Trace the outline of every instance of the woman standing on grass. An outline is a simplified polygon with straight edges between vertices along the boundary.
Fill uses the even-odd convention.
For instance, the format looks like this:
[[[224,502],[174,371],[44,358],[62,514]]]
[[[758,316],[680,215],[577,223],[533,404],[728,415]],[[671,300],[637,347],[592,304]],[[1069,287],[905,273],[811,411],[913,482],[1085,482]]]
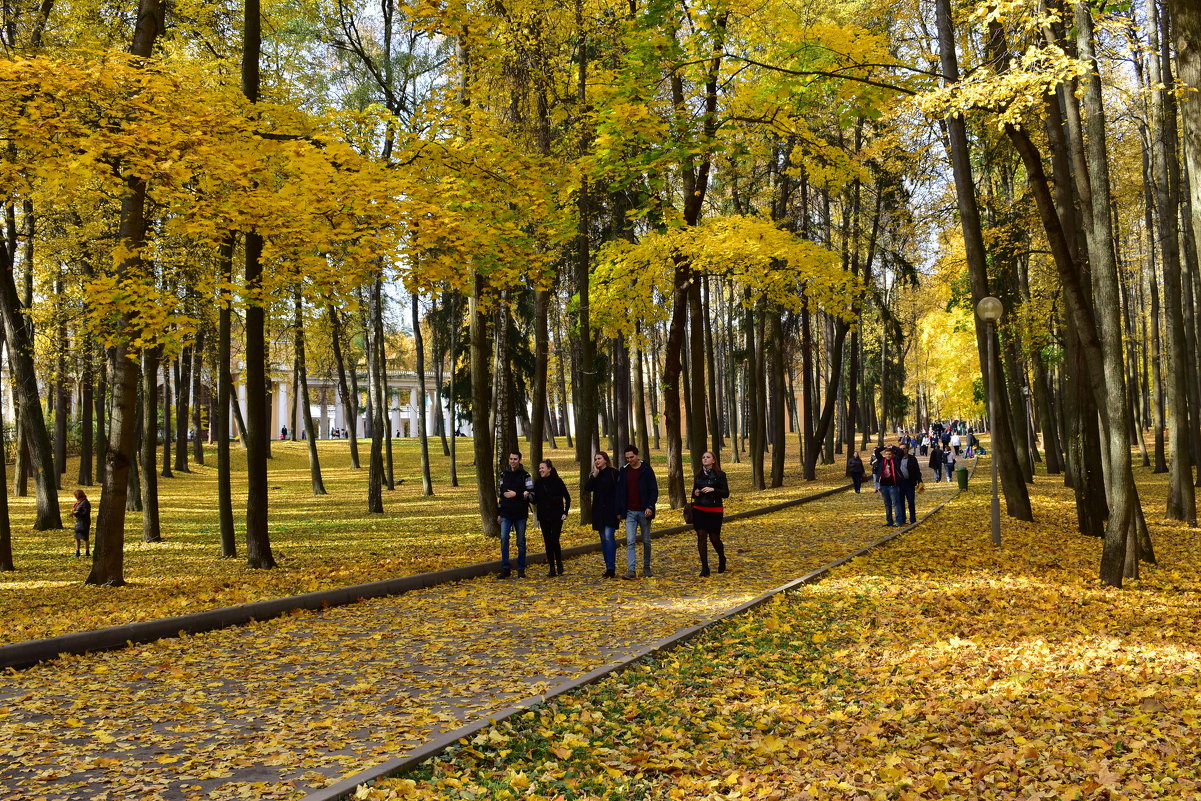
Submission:
[[[90,543],[89,538],[90,530],[91,510],[90,503],[85,493],[78,488],[74,493],[75,500],[72,513],[75,519],[74,526],[74,537],[76,548],[75,557],[80,557],[80,543],[84,545],[84,556],[90,556]]]
[[[594,456],[594,466],[583,489],[592,493],[591,520],[593,529],[600,534],[603,556],[605,564],[604,578],[615,578],[616,542],[615,538],[616,522],[616,497],[618,473],[612,466],[607,453],[599,450]]]
[[[720,535],[724,514],[723,501],[730,495],[726,474],[719,468],[715,454],[708,450],[702,456],[702,470],[696,474],[692,493],[693,515],[693,526],[697,536],[697,543],[701,566],[700,577],[710,576],[708,557],[708,541],[712,542],[719,559],[717,573],[725,573],[727,566],[724,548]]]
[[[538,466],[539,478],[533,482],[533,497],[536,508],[536,515],[542,532],[549,571],[548,578],[563,574],[562,550],[560,541],[563,524],[567,518],[570,507],[570,496],[567,489],[550,460],[542,460]]]

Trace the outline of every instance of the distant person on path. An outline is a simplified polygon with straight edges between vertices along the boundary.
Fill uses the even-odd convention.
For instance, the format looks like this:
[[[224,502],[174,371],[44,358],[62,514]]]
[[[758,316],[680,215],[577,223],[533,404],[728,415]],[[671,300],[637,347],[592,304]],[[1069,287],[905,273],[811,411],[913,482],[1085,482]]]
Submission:
[[[908,520],[912,523],[916,523],[916,514],[915,507],[917,486],[922,483],[922,479],[920,463],[917,457],[910,453],[909,447],[902,447],[897,465],[901,477],[900,490],[903,502],[900,514],[900,525],[904,525],[906,521],[904,505],[908,505]]]
[[[956,453],[952,450],[947,450],[945,453],[945,470],[947,483],[951,483],[953,479],[953,475],[956,468]]]
[[[563,574],[562,550],[560,541],[563,524],[567,519],[571,500],[569,493],[550,460],[542,460],[538,467],[539,478],[534,481],[533,494],[540,528],[542,532],[549,569],[548,578]]]
[[[951,436],[950,444],[956,456],[960,455],[961,442],[960,435],[956,433]]]
[[[616,500],[616,518],[625,520],[627,552],[627,571],[623,578],[636,579],[636,538],[638,531],[642,531],[643,547],[643,577],[652,577],[650,529],[658,494],[657,480],[649,464],[641,460],[637,448],[628,444],[624,451],[626,463],[620,470],[615,496]]]
[[[864,465],[859,452],[855,451],[848,460],[847,469],[847,476],[851,478],[854,488],[855,494],[860,494],[861,488],[865,473]]]
[[[287,426],[282,426],[280,432],[280,440],[283,441],[287,439],[288,434],[288,430]]]
[[[727,565],[724,547],[720,537],[724,513],[724,500],[730,495],[726,475],[719,467],[715,454],[707,450],[701,457],[702,469],[694,478],[692,494],[693,514],[693,527],[697,535],[697,544],[701,567],[700,577],[708,577],[710,573],[708,558],[708,542],[712,542],[719,559],[717,573],[725,573]]]
[[[592,527],[600,536],[605,567],[604,578],[615,578],[616,541],[615,536],[617,515],[616,502],[618,471],[612,467],[608,454],[602,451],[594,455],[593,468],[584,486],[584,490],[592,493],[591,518]]]
[[[90,542],[89,538],[91,517],[91,506],[86,494],[80,489],[75,489],[74,494],[75,499],[72,512],[74,519],[74,539],[76,548],[75,557],[80,557],[80,543],[84,545],[84,556],[90,556]]]
[[[903,525],[904,508],[899,489],[900,478],[896,463],[894,459],[893,449],[889,447],[882,450],[880,466],[878,491],[882,494],[886,512],[886,526],[893,526],[898,524],[894,522],[894,508]]]
[[[934,479],[935,483],[941,481],[945,459],[945,454],[939,446],[935,444],[930,453],[929,466],[934,472]]]
[[[501,540],[502,568],[497,579],[507,579],[512,575],[509,555],[510,531],[516,531],[518,553],[517,558],[517,574],[519,578],[524,578],[526,562],[526,529],[529,512],[529,500],[533,487],[533,480],[521,463],[521,453],[513,452],[508,455],[508,466],[502,473],[498,493]]]

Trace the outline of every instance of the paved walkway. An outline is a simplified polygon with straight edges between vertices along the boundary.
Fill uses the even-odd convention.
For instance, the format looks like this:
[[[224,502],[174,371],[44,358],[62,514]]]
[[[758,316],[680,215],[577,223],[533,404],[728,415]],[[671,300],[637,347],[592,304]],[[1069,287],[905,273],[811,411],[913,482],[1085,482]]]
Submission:
[[[5,676],[0,692],[0,795],[6,799],[183,799],[290,798],[406,752],[435,734],[558,685],[690,625],[697,624],[882,537],[883,509],[869,485],[863,494],[844,493],[783,512],[728,524],[723,532],[731,570],[700,580],[694,536],[685,534],[654,541],[654,579],[602,580],[599,554],[566,562],[566,576],[547,579],[544,567],[531,568],[523,581],[475,580],[229,630],[62,660]],[[944,482],[919,497],[919,513],[941,502],[952,490]]]

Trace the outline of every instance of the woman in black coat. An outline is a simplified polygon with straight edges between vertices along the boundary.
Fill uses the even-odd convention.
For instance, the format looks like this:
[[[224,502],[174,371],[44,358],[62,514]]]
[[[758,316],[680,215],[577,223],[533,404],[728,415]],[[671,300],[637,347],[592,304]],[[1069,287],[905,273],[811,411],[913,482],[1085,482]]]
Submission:
[[[865,473],[865,467],[859,452],[855,451],[852,456],[848,459],[847,470],[847,476],[851,478],[854,486],[855,493],[860,493],[862,483]]]
[[[80,557],[80,544],[82,543],[85,549],[84,556],[90,556],[90,547],[89,536],[90,532],[91,510],[90,503],[85,493],[78,488],[74,493],[75,501],[72,512],[75,519],[74,526],[74,537],[76,548],[75,556]]]
[[[539,478],[535,479],[533,486],[533,499],[535,503],[537,519],[542,532],[549,569],[548,578],[563,574],[562,550],[560,540],[563,524],[567,519],[571,500],[567,489],[550,460],[542,460],[538,466]]]
[[[724,515],[724,500],[730,495],[726,474],[719,469],[715,454],[707,450],[702,456],[702,470],[695,475],[692,494],[693,516],[693,526],[697,536],[697,543],[701,566],[700,577],[710,576],[707,545],[710,540],[719,558],[718,573],[724,573],[727,568],[726,556],[720,534]]]
[[[616,538],[616,493],[618,473],[612,466],[607,453],[600,451],[594,455],[594,466],[584,486],[585,490],[592,493],[591,521],[593,529],[598,532],[600,536],[605,567],[603,578],[615,578]]]

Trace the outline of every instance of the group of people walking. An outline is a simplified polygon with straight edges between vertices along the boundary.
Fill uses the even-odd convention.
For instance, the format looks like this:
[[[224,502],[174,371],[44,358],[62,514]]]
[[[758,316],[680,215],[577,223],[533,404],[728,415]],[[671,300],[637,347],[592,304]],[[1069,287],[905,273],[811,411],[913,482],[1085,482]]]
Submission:
[[[605,578],[617,578],[617,527],[624,524],[626,539],[626,570],[622,578],[636,580],[638,534],[642,542],[642,577],[652,577],[651,527],[659,492],[657,477],[649,464],[641,459],[638,449],[631,444],[624,449],[625,463],[617,470],[606,452],[598,451],[593,457],[593,467],[582,489],[591,493],[591,527],[600,534]],[[510,579],[514,567],[510,559],[511,536],[517,536],[516,576],[524,578],[526,566],[526,526],[532,504],[544,539],[550,578],[563,574],[561,531],[570,510],[571,495],[549,459],[538,463],[538,479],[531,478],[522,465],[519,451],[508,454],[508,464],[499,481],[498,494],[502,566],[498,579]],[[713,452],[707,451],[702,455],[702,468],[693,479],[691,510],[701,567],[700,576],[710,576],[708,547],[711,543],[718,557],[717,573],[725,572],[727,564],[721,533],[725,499],[729,497],[728,481]]]
[[[956,421],[945,426],[939,422],[916,434],[898,432],[898,442],[894,445],[876,447],[869,459],[875,492],[881,493],[885,506],[886,526],[903,526],[916,521],[916,497],[924,488],[920,458],[912,452],[916,449],[933,472],[935,482],[942,481],[944,474],[948,483],[952,482],[961,449],[966,439],[966,458],[972,458],[973,448],[980,453],[984,452],[971,429]],[[855,493],[860,493],[867,469],[860,454],[857,450],[848,458],[847,475],[852,481]]]

